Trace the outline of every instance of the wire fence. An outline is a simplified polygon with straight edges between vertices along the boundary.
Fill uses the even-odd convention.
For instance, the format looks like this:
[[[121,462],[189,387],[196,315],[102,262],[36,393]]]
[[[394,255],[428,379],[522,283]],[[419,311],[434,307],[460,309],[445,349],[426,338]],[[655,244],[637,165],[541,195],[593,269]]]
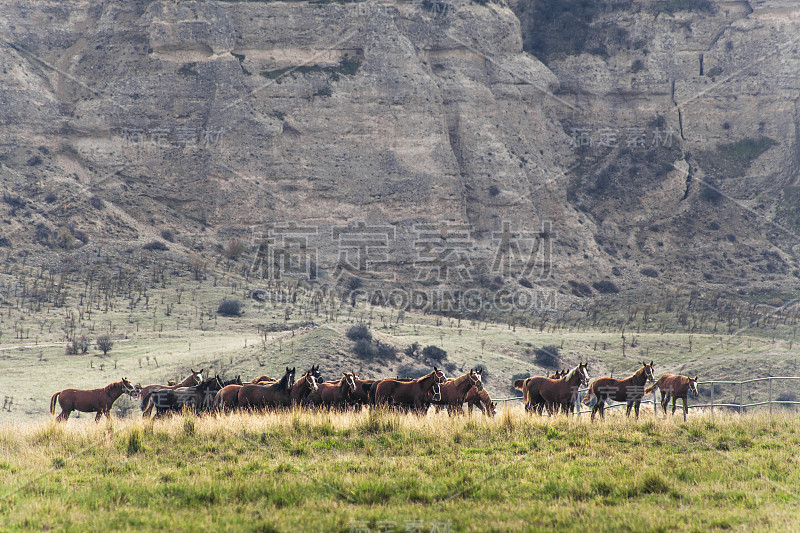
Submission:
[[[794,376],[770,376],[739,381],[727,380],[697,381],[698,392],[702,386],[710,387],[710,403],[691,404],[687,405],[687,409],[705,408],[710,409],[712,421],[714,417],[714,409],[726,408],[736,410],[739,414],[744,409],[768,405],[770,417],[773,414],[773,405],[784,406],[800,406],[800,402],[795,399],[775,399],[773,382],[788,382],[798,384],[796,388],[800,388],[800,377]],[[744,385],[768,382],[767,400],[744,403]],[[738,388],[739,403],[715,401],[715,393],[718,385],[731,385]],[[582,400],[589,387],[580,387],[578,391],[574,412],[578,415],[592,412],[591,408],[584,410]],[[658,408],[661,404],[656,397],[658,389],[655,388],[652,394],[652,399],[643,397],[640,404],[653,405],[654,411],[654,416],[658,417]],[[496,403],[501,403],[505,405],[509,402],[520,401],[524,399],[520,396],[492,399]],[[607,401],[605,409],[628,406],[625,402],[620,403]],[[796,392],[789,397],[798,398]]]

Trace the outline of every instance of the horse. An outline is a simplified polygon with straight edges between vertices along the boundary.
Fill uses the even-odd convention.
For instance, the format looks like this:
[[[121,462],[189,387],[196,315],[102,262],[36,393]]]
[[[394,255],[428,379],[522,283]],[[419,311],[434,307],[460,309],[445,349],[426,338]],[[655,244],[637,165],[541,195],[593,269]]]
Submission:
[[[277,382],[277,380],[267,375],[263,375],[263,376],[258,377],[249,382],[249,384],[256,384],[264,382],[268,383],[272,383]]]
[[[448,379],[445,383],[440,385],[438,394],[439,398],[433,402],[436,406],[437,414],[442,406],[447,406],[448,414],[451,415],[458,413],[463,413],[463,404],[466,400],[467,394],[474,389],[478,391],[483,390],[482,379],[482,370],[473,369],[468,373],[454,379]]]
[[[356,388],[351,395],[350,399],[350,403],[356,406],[370,403],[370,395],[369,397],[370,389],[377,380],[363,380],[356,376],[354,381],[355,381]]]
[[[298,405],[306,403],[309,394],[318,390],[319,386],[317,380],[319,373],[318,367],[312,366],[302,377],[301,379],[295,382],[291,389],[290,396],[291,403],[294,405]]]
[[[481,409],[482,413],[491,417],[496,416],[496,404],[491,399],[485,388],[479,391],[475,388],[471,388],[467,394],[465,400],[467,404],[470,416],[471,415],[475,406]]]
[[[541,414],[544,407],[544,403],[538,395],[538,390],[541,383],[546,379],[561,379],[569,372],[568,368],[560,371],[555,372],[547,378],[543,376],[536,376],[515,380],[513,384],[514,388],[523,392],[523,400],[526,412],[532,412],[535,408]],[[533,401],[530,399],[533,395]]]
[[[541,382],[537,393],[544,403],[550,415],[553,416],[557,413],[560,407],[565,414],[574,412],[574,405],[577,398],[579,385],[588,385],[589,381],[588,370],[588,363],[579,363],[576,367],[571,370],[561,379],[548,379]]]
[[[664,374],[650,387],[645,390],[645,394],[651,393],[658,387],[661,394],[661,405],[666,416],[668,403],[672,398],[672,415],[674,415],[676,408],[676,400],[679,398],[683,400],[683,418],[686,422],[688,409],[687,405],[688,393],[691,392],[695,398],[699,397],[696,385],[699,375],[693,378],[685,376],[677,375]]]
[[[397,405],[410,406],[420,414],[424,414],[423,407],[427,405],[426,401],[428,395],[436,384],[440,385],[446,382],[446,377],[440,369],[434,367],[433,371],[425,376],[405,382],[394,379],[386,379],[379,382],[376,387],[375,394],[375,404]]]
[[[342,378],[337,382],[328,382],[320,383],[318,389],[309,394],[307,400],[309,404],[317,406],[324,406],[332,408],[345,408],[348,404],[357,387],[355,383],[355,377],[354,373],[342,373]]]
[[[244,407],[256,408],[288,406],[291,402],[291,391],[295,381],[295,368],[290,369],[286,366],[286,371],[282,378],[277,382],[264,385],[260,384],[246,384],[238,391],[237,400],[239,406]]]
[[[604,420],[605,402],[610,399],[619,402],[627,402],[626,416],[630,417],[631,407],[635,408],[636,417],[638,420],[640,404],[645,392],[645,384],[649,381],[655,381],[653,374],[653,361],[649,364],[643,362],[642,367],[631,376],[623,380],[619,380],[607,377],[599,378],[592,383],[583,402],[588,405],[593,395],[598,399],[592,409],[591,418],[594,422],[595,414],[599,411]]]
[[[223,388],[226,386],[233,385],[242,385],[241,376],[236,375],[238,376],[234,379],[229,380],[225,381],[222,382]]]
[[[176,389],[182,387],[194,386],[199,384],[203,381],[202,376],[204,369],[198,371],[191,370],[191,374],[181,382],[174,385],[149,385],[143,388],[140,393],[141,399],[141,409],[143,412],[143,417],[147,418],[151,415],[152,405],[149,401],[149,397],[152,392],[163,389]]]
[[[66,422],[73,410],[84,412],[96,412],[95,422],[98,423],[103,414],[110,420],[110,410],[114,402],[124,393],[131,395],[137,390],[124,376],[121,381],[111,383],[102,388],[88,390],[74,389],[66,389],[55,393],[51,398],[50,407],[51,416],[55,414],[55,407],[57,401],[61,409],[61,413],[57,416],[56,420]]]
[[[238,392],[243,387],[239,384],[230,384],[225,386],[216,393],[213,406],[214,410],[224,412],[235,409],[238,405]]]
[[[223,387],[223,382],[218,376],[206,380],[199,385],[188,387],[181,387],[174,389],[160,389],[151,393],[149,401],[156,410],[155,418],[159,418],[168,412],[179,412],[186,408],[197,412],[208,411],[213,407],[215,396]]]

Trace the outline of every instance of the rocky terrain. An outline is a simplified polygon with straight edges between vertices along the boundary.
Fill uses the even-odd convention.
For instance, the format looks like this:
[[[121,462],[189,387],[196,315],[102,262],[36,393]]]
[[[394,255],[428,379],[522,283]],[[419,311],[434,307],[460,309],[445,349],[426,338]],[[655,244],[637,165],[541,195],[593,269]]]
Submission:
[[[11,259],[70,266],[159,242],[152,254],[219,259],[223,251],[246,267],[259,248],[255,235],[292,222],[309,229],[322,277],[334,277],[338,245],[330,229],[362,221],[386,228],[389,266],[402,280],[421,280],[414,263],[421,223],[469,224],[470,283],[545,287],[576,298],[655,285],[696,284],[728,291],[795,290],[800,233],[799,184],[800,5],[788,0],[603,0],[521,0],[509,3],[424,0],[420,2],[247,1],[74,1],[1,1],[0,6],[0,179],[4,192],[1,244]],[[516,263],[498,277],[492,267],[503,223],[537,235],[545,221],[552,223],[552,265],[542,280]],[[458,286],[462,278],[438,280]]]

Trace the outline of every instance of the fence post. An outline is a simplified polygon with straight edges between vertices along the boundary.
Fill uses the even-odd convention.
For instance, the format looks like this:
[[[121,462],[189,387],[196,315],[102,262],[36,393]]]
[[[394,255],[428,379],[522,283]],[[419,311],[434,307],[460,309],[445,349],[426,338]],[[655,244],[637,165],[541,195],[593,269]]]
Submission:
[[[653,400],[654,414],[654,418],[657,418],[656,396],[656,391],[654,387],[653,389]]]
[[[740,416],[742,412],[743,400],[743,384],[744,383],[740,382],[740,398],[739,409],[738,409]]]
[[[712,424],[714,421],[714,410],[713,412],[714,406],[714,390],[715,388],[713,380],[711,383],[711,418]]]
[[[770,420],[772,417],[772,378],[770,375],[769,382],[769,408]]]

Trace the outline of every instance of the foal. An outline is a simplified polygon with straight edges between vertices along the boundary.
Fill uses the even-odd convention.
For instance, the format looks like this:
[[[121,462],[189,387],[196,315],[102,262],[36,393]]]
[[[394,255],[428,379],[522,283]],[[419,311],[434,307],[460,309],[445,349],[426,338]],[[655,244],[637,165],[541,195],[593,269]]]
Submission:
[[[668,403],[672,398],[672,414],[674,415],[676,408],[676,401],[679,397],[683,402],[683,418],[686,422],[688,409],[687,405],[688,393],[691,392],[696,399],[699,395],[696,386],[699,375],[692,378],[686,376],[665,374],[660,377],[658,381],[644,391],[647,394],[651,393],[657,386],[661,394],[661,405],[666,416]]]

